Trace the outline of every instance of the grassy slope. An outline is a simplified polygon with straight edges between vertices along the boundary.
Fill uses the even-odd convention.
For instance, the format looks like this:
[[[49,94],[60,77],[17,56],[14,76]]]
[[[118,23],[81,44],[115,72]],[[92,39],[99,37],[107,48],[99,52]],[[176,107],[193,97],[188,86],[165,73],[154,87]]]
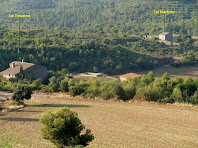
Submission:
[[[155,77],[160,78],[164,73],[168,72],[169,75],[173,78],[177,77],[184,78],[184,79],[188,77],[193,77],[191,78],[197,79],[198,77],[198,67],[196,65],[192,66],[185,66],[177,68],[174,68],[169,65],[164,65],[164,66],[151,70],[154,72],[155,76]],[[149,71],[148,70],[146,71],[136,72],[139,74],[148,74]]]
[[[74,111],[78,112],[80,118],[87,128],[90,128],[96,139],[90,144],[90,147],[143,147],[198,147],[198,117],[197,115],[198,111],[197,107],[169,105],[162,105],[151,103],[138,103],[134,102],[129,103],[106,101],[81,99],[79,98],[75,99],[65,95],[39,95],[34,94],[32,99],[27,104],[35,104],[23,109],[0,116],[0,146],[7,145],[7,147],[14,145],[14,147],[29,147],[46,148],[53,147],[48,141],[41,139],[40,130],[41,125],[39,124],[38,120],[44,111],[49,110],[55,111],[60,107],[67,106]]]

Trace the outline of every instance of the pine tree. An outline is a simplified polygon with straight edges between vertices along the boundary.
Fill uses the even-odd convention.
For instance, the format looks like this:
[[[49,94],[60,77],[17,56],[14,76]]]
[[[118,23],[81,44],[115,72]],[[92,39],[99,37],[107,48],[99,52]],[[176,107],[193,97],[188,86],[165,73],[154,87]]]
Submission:
[[[68,147],[73,147],[77,145],[80,145],[87,146],[89,142],[93,140],[94,138],[93,134],[91,134],[91,130],[87,129],[86,130],[84,134],[80,133],[85,129],[85,126],[83,125],[78,117],[77,113],[74,112],[70,110],[66,107],[59,109],[56,113],[52,113],[51,111],[46,112],[41,118],[40,121],[43,125],[42,129],[41,127],[41,132],[44,139],[48,139],[49,140],[55,145],[59,148]]]
[[[19,79],[22,80],[25,78],[25,74],[22,66],[20,66]]]

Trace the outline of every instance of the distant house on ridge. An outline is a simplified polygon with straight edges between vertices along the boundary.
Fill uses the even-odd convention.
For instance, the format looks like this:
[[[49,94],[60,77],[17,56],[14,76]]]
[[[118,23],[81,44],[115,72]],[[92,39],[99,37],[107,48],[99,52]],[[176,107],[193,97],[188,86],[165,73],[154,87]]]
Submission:
[[[160,34],[159,33],[159,38],[160,40],[172,42],[172,41],[175,42],[177,41],[175,40],[170,32],[164,32]]]
[[[8,65],[10,65],[10,68],[7,69],[1,72],[1,73],[3,76],[5,78],[9,80],[17,80],[19,77],[20,67],[22,66],[25,76],[25,78],[29,80],[30,79],[39,79],[37,78],[45,79],[47,76],[47,67],[42,66],[31,63],[16,61],[14,61]]]

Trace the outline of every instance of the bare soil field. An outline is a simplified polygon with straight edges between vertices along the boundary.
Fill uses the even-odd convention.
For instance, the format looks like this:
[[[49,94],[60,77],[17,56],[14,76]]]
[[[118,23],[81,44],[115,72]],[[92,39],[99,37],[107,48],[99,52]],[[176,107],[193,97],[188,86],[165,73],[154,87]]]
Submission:
[[[4,100],[2,99],[6,97],[11,98],[12,94],[13,93],[4,92],[0,92],[0,100]]]
[[[33,95],[32,99],[26,102],[27,107],[2,114],[0,114],[0,148],[9,148],[52,148],[54,147],[49,141],[42,139],[40,132],[41,124],[39,123],[39,119],[42,115],[44,111],[50,110],[54,112],[59,108],[66,106],[78,113],[80,119],[85,126],[91,130],[95,137],[95,139],[90,143],[89,148],[142,148],[148,147],[155,148],[191,148],[198,147],[198,107],[195,107],[187,105],[166,105],[154,103],[142,102],[128,102],[106,101],[97,99],[95,100],[78,97],[73,98],[65,94],[44,94],[38,93]]]
[[[187,66],[176,68],[174,68],[169,65],[165,65],[161,67],[156,69],[152,70],[154,73],[156,77],[161,77],[164,73],[168,72],[171,77],[176,77],[185,78],[190,76],[190,77],[194,78],[198,78],[198,66]],[[150,71],[143,71],[141,72],[136,72],[139,74],[146,74]]]

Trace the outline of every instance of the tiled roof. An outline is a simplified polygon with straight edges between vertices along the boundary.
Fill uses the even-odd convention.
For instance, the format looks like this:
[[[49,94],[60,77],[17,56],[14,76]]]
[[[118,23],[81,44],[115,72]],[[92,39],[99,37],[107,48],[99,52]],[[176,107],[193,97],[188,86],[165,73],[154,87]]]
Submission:
[[[12,63],[10,63],[10,65],[14,62],[15,66],[16,67],[12,68],[11,67],[1,72],[3,74],[9,74],[14,75],[20,72],[20,68],[22,65],[23,69],[24,70],[25,70],[32,66],[33,66],[36,64],[24,62],[14,61]]]
[[[142,76],[143,75],[141,75],[134,73],[126,73],[128,74],[120,75],[120,77],[128,78],[132,78],[130,79],[134,78],[138,78]]]

